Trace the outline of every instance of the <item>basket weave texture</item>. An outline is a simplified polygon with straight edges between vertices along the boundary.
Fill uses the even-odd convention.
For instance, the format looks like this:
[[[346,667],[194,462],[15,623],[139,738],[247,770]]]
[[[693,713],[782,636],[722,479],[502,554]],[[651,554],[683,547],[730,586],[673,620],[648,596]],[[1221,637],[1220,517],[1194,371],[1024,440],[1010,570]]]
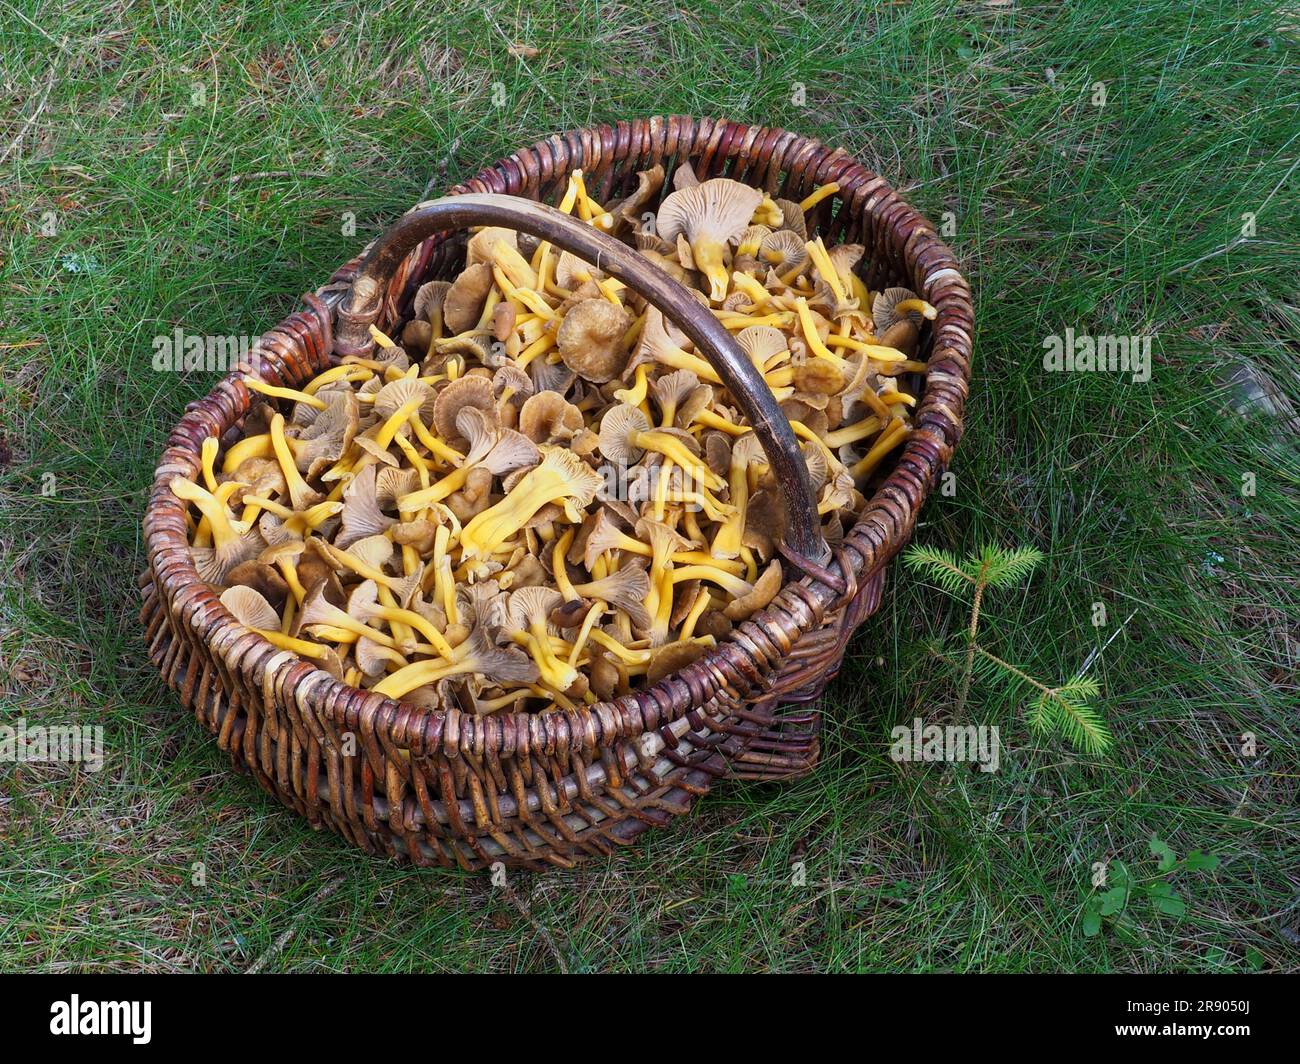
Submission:
[[[555,202],[575,167],[602,203],[635,187],[637,170],[689,160],[699,177],[726,176],[796,201],[832,180],[840,189],[808,213],[809,236],[865,245],[862,277],[870,290],[904,284],[938,309],[926,343],[929,367],[910,438],[851,530],[824,566],[787,555],[786,584],[774,601],[687,668],[636,694],[566,712],[472,716],[453,708],[430,711],[345,685],[237,623],[195,571],[188,549],[185,506],[167,487],[172,476],[196,477],[204,438],[237,439],[252,395],[240,378],[247,372],[275,385],[297,386],[331,364],[337,297],[357,273],[360,255],[261,339],[249,359],[185,412],[158,465],[144,520],[148,566],[141,579],[142,619],[151,662],[239,767],[317,827],[327,826],[368,851],[427,865],[553,867],[608,853],[687,810],[720,779],[792,779],[813,769],[820,754],[820,715],[813,703],[838,670],[851,634],[880,604],[886,565],[909,538],[921,505],[960,438],[972,353],[973,314],[970,288],[932,226],[878,176],[843,152],[784,130],[673,115],[558,134],[492,165],[450,193],[488,192]],[[386,291],[378,325],[394,329],[405,319],[416,287],[432,278],[453,276],[463,259],[464,233],[444,233],[427,239],[402,262]]]

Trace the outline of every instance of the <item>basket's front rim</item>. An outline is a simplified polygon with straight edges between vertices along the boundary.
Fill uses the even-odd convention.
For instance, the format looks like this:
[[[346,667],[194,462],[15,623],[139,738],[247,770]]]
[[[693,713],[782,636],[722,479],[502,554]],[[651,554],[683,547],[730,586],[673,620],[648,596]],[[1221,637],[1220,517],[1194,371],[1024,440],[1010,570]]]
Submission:
[[[321,740],[321,727],[356,733],[373,772],[404,755],[503,759],[527,753],[597,758],[601,747],[653,735],[656,748],[676,746],[676,735],[708,726],[695,711],[715,699],[733,707],[752,694],[798,638],[853,598],[907,541],[922,503],[960,438],[972,351],[973,313],[970,290],[953,256],[926,220],[901,199],[884,180],[845,154],[783,130],[675,116],[559,134],[487,169],[451,193],[484,192],[537,196],[548,182],[578,166],[595,167],[607,159],[642,165],[647,155],[689,157],[702,175],[723,172],[746,181],[750,165],[762,169],[750,183],[775,185],[786,171],[785,196],[798,199],[816,186],[837,181],[840,212],[832,218],[830,198],[814,210],[831,234],[860,217],[870,265],[878,280],[897,273],[937,309],[924,392],[914,412],[913,431],[896,463],[826,567],[797,558],[802,574],[788,580],[778,597],[695,663],[649,688],[608,702],[545,714],[505,713],[478,718],[453,709],[425,710],[344,684],[237,624],[198,575],[188,552],[183,503],[167,487],[173,475],[196,476],[202,439],[226,434],[248,408],[251,396],[241,378],[246,372],[275,384],[296,383],[329,363],[333,314],[318,296],[340,290],[355,276],[360,257],[347,265],[297,313],[262,338],[250,364],[239,365],[206,399],[192,404],[172,434],[156,474],[145,519],[149,564],[171,611],[197,639],[220,641],[228,668],[237,665]],[[407,280],[444,237],[434,236],[408,258],[384,302],[390,318],[408,292]],[[461,815],[448,808],[453,828]]]

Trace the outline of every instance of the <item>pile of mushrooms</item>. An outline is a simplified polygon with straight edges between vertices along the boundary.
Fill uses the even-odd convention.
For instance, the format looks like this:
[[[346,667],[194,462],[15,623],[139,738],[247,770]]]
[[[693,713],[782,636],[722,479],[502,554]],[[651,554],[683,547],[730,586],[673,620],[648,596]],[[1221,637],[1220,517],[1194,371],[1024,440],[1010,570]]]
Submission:
[[[463,273],[421,286],[397,342],[376,328],[372,357],[347,357],[296,390],[244,378],[254,397],[239,439],[222,452],[216,437],[204,442],[200,477],[170,482],[187,507],[194,564],[236,620],[348,683],[423,706],[457,707],[480,715],[506,709],[544,712],[617,696],[681,669],[772,599],[782,585],[783,495],[752,432],[711,366],[663,315],[599,268],[523,234],[488,226],[469,236]],[[838,188],[828,184],[798,204],[722,177],[701,181],[683,164],[667,190],[661,166],[640,173],[635,191],[607,207],[592,198],[576,170],[558,207],[623,240],[697,293],[753,360],[800,439],[828,542],[840,541],[863,504],[868,479],[908,435],[913,396],[898,386],[900,377],[926,370],[914,356],[932,307],[905,288],[869,293],[857,273],[862,245],[827,246],[807,234],[804,213]]]

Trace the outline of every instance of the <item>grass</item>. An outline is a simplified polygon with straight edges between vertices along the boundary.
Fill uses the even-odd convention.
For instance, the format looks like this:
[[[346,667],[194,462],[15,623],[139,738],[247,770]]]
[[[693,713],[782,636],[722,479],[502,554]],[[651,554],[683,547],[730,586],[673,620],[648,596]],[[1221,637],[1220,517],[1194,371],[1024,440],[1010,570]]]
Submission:
[[[0,764],[0,968],[48,970],[882,970],[1035,971],[1296,970],[1300,956],[1300,789],[1297,778],[1297,477],[1295,424],[1242,396],[1253,379],[1296,401],[1299,344],[1296,25],[1281,4],[1152,0],[1134,5],[979,3],[508,3],[435,11],[414,2],[262,5],[0,0],[3,307],[0,311],[0,720],[104,725],[108,761],[98,774],[65,764]],[[169,428],[214,375],[154,373],[150,339],[173,332],[257,336],[416,199],[553,130],[673,110],[783,125],[843,146],[887,177],[939,225],[947,214],[978,296],[978,368],[951,494],[927,505],[916,541],[962,554],[986,542],[1037,547],[1047,556],[1032,581],[987,603],[981,640],[1034,675],[1060,682],[1091,663],[1115,747],[1095,758],[1029,732],[1022,700],[977,682],[965,717],[1002,728],[1001,771],[893,762],[887,753],[894,724],[951,721],[957,692],[950,673],[924,646],[962,630],[964,606],[895,566],[883,608],[862,628],[828,697],[825,763],[793,786],[722,786],[689,820],[645,837],[632,853],[567,874],[515,875],[508,893],[476,875],[412,870],[367,858],[308,828],[241,778],[146,667],[134,613],[143,495]],[[1081,921],[1096,861],[1155,876],[1150,837],[1219,856],[1217,869],[1174,873],[1187,912],[1180,920],[1137,905],[1090,937]],[[1153,378],[1043,371],[1043,339],[1070,326],[1080,333],[1153,336]]]

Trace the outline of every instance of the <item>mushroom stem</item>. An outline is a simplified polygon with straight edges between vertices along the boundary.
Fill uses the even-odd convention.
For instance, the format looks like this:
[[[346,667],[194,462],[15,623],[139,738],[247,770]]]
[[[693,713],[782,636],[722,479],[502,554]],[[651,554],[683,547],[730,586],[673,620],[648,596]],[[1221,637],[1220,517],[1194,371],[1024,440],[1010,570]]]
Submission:
[[[671,577],[673,584],[692,579],[706,580],[714,583],[735,597],[741,597],[747,594],[753,589],[753,585],[725,570],[710,564],[696,564],[678,567],[672,571]]]
[[[246,387],[253,391],[271,398],[300,402],[322,411],[326,409],[326,403],[312,394],[294,389],[270,385],[252,376],[246,375],[242,378]]]
[[[207,520],[211,530],[214,545],[219,549],[233,544],[243,535],[248,532],[248,527],[232,521],[229,513],[226,508],[215,496],[199,485],[180,476],[176,476],[170,481],[169,486],[173,493],[179,498],[194,505]]]
[[[293,458],[284,433],[285,421],[283,415],[277,412],[273,417],[270,424],[270,434],[273,451],[286,481],[294,510],[301,510],[319,499],[319,495],[308,485],[299,472]]]

